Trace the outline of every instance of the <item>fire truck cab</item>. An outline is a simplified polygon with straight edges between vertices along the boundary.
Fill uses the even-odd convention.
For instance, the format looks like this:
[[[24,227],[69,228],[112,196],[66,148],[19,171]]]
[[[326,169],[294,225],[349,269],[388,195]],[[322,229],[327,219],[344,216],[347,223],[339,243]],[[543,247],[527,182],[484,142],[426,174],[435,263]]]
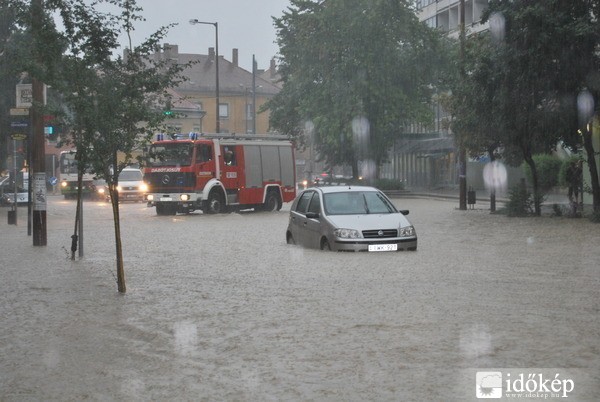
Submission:
[[[225,212],[236,209],[251,209],[269,211],[279,210],[284,202],[291,202],[295,197],[295,164],[292,143],[283,136],[277,135],[257,135],[199,134],[191,133],[187,136],[179,135],[166,139],[160,134],[150,147],[144,172],[144,179],[148,185],[147,201],[149,206],[155,206],[158,215],[173,215],[177,213],[188,213],[197,210],[212,214]]]

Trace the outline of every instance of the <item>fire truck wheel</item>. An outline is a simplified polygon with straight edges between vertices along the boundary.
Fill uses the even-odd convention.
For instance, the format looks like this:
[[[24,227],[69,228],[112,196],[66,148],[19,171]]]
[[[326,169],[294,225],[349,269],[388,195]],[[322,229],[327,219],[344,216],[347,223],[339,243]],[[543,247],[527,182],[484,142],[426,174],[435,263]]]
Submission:
[[[271,191],[267,194],[265,201],[263,205],[263,210],[268,212],[272,212],[281,208],[278,195],[275,192]]]
[[[214,214],[223,213],[225,210],[225,204],[222,195],[217,191],[212,191],[209,195],[207,202],[206,212],[210,214]]]

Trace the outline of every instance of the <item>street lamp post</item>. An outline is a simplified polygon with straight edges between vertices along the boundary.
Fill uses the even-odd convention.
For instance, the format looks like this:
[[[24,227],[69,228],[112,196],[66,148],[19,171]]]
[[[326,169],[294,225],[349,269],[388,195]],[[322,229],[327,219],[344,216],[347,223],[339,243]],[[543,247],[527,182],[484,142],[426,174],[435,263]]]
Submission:
[[[218,37],[218,22],[204,22],[197,19],[192,19],[188,22],[193,25],[198,24],[214,25],[215,29],[215,49],[216,55],[215,59],[216,75],[216,133],[220,133],[220,103],[219,94],[220,96],[219,87],[219,60]]]

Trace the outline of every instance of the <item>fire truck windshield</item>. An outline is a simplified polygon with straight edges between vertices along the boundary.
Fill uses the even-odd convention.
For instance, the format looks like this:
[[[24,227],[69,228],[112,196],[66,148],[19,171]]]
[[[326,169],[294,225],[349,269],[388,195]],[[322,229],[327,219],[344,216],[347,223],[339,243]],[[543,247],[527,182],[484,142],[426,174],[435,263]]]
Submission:
[[[165,166],[189,166],[191,162],[192,152],[193,149],[190,143],[163,143],[159,144],[153,144],[150,149],[148,156],[148,166],[152,167]]]

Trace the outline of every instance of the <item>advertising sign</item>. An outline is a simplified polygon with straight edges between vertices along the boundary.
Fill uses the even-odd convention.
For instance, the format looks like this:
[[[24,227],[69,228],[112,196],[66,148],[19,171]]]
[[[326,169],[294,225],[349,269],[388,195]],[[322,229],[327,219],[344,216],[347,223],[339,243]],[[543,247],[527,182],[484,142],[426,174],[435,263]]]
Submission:
[[[39,173],[34,173],[33,190],[33,211],[46,211],[47,208],[46,203],[46,173],[44,172]]]

